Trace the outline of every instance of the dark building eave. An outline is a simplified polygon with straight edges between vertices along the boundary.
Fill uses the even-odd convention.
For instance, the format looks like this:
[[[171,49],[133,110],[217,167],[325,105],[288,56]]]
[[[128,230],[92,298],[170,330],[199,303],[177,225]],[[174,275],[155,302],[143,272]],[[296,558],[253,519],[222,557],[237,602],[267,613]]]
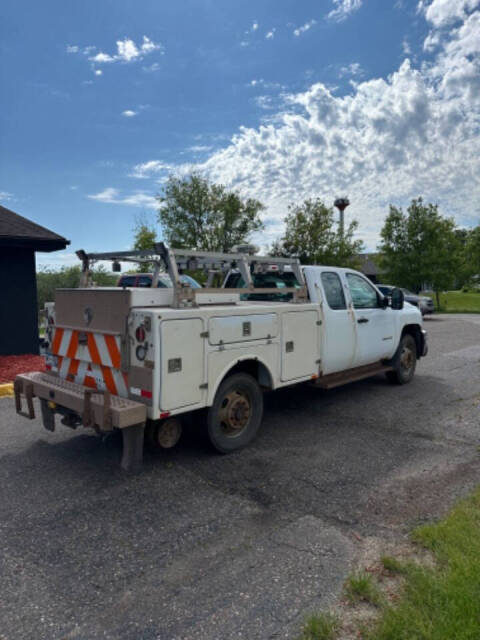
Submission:
[[[55,239],[49,239],[33,238],[17,236],[0,236],[0,247],[15,247],[19,248],[32,249],[33,251],[48,252],[65,249],[71,242],[63,238]]]

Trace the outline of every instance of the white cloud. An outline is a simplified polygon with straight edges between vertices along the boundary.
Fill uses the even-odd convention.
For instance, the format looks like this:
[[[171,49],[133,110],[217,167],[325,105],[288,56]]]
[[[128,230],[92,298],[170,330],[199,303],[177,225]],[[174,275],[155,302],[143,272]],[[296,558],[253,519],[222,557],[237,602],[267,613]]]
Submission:
[[[96,46],[85,46],[81,52],[92,64],[92,69],[96,75],[101,75],[102,71],[96,68],[99,65],[109,64],[118,62],[129,63],[142,60],[148,55],[157,50],[162,56],[165,52],[164,46],[160,43],[156,43],[146,36],[143,36],[142,42],[137,45],[132,39],[128,38],[116,41],[116,45],[117,49],[116,53],[106,53],[102,51],[94,52],[98,50]],[[80,53],[80,48],[76,45],[68,45],[66,49],[68,53]],[[153,65],[146,70],[155,70]]]
[[[151,160],[144,163],[138,164],[133,167],[132,171],[129,175],[131,177],[143,179],[148,178],[152,176],[164,173],[172,169],[172,165],[163,162],[158,160]]]
[[[136,111],[135,111],[128,109],[130,110],[124,110],[122,113],[122,115],[128,118],[130,118],[135,116],[139,113]]]
[[[197,153],[209,151],[212,149],[212,145],[195,145],[188,147],[187,150],[193,153]]]
[[[143,191],[136,191],[130,194],[121,196],[119,190],[111,186],[96,194],[93,194],[86,196],[90,199],[103,203],[124,205],[154,209],[158,208],[158,203],[155,197]]]
[[[138,47],[133,40],[128,38],[116,41],[117,49],[117,53],[113,55],[102,52],[90,57],[89,60],[95,63],[100,64],[110,63],[119,61],[128,63],[137,60],[141,60],[147,55],[157,50],[164,54],[164,46],[158,43],[155,43],[146,36],[143,36],[143,43]]]
[[[259,24],[256,20],[252,25],[251,29],[252,31],[256,31],[259,27]]]
[[[406,206],[411,198],[421,195],[428,201],[439,202],[442,213],[454,216],[459,224],[467,225],[480,222],[480,70],[480,10],[465,15],[463,20],[439,31],[438,49],[434,58],[417,68],[407,59],[389,77],[357,82],[348,95],[337,95],[321,83],[314,84],[306,91],[291,95],[282,103],[275,103],[272,121],[255,128],[241,128],[228,145],[213,153],[205,162],[175,167],[180,173],[198,169],[215,181],[240,190],[244,195],[258,198],[268,206],[265,216],[270,222],[262,240],[263,245],[281,231],[288,203],[319,195],[329,205],[337,193],[348,193],[352,204],[346,214],[360,221],[360,234],[373,249],[390,203]],[[168,168],[158,160],[136,166],[135,172],[155,179]],[[263,107],[271,104],[262,96]]]
[[[432,23],[435,28],[446,26],[456,21],[465,20],[470,12],[478,8],[479,4],[479,0],[433,0],[430,4],[424,0],[420,0],[418,6],[418,10],[423,13],[428,21]]]
[[[275,27],[266,33],[265,38],[268,39],[273,39],[276,31],[276,29]]]
[[[9,201],[13,199],[13,194],[9,192],[5,191],[0,191],[0,201],[8,202]]]
[[[100,76],[103,75],[103,71],[99,69],[95,69],[94,72],[94,73],[96,76]]]
[[[143,69],[146,72],[155,72],[160,70],[161,66],[158,62],[156,62],[148,66],[144,66]]]
[[[340,78],[348,75],[350,76],[358,76],[365,75],[360,63],[356,62],[345,66],[340,67],[339,74]]]
[[[298,37],[299,36],[312,28],[317,23],[315,19],[313,19],[298,28],[297,28],[293,31],[294,35]]]
[[[358,10],[362,5],[362,0],[331,0],[336,7],[328,13],[327,18],[339,22],[344,20],[350,16],[354,12]]]
[[[404,37],[403,41],[402,42],[402,50],[404,54],[404,55],[409,56],[413,53],[412,52],[410,44],[407,37]]]

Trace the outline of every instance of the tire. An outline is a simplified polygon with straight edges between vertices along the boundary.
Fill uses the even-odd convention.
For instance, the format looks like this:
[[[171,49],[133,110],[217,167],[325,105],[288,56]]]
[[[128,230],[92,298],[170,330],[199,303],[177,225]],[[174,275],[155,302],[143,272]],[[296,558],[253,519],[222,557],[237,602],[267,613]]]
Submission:
[[[409,383],[413,379],[415,372],[417,360],[417,351],[416,342],[411,334],[405,334],[401,339],[399,346],[392,360],[393,371],[386,372],[387,379],[392,383],[401,385]]]
[[[263,414],[263,395],[257,382],[251,375],[239,373],[226,378],[218,389],[212,406],[208,409],[207,424],[208,437],[213,447],[220,453],[229,453],[243,448],[249,444],[255,437],[261,422]]]

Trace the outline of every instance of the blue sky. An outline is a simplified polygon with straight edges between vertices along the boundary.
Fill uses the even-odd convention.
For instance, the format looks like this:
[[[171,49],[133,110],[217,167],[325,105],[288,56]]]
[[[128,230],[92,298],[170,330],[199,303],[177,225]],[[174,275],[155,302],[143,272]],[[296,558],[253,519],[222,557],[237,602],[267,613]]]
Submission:
[[[135,214],[145,211],[154,216],[155,199],[168,172],[186,173],[193,169],[265,202],[267,230],[255,240],[264,245],[280,234],[288,203],[319,195],[330,205],[336,195],[348,193],[352,203],[347,213],[360,221],[359,235],[374,249],[389,202],[405,204],[418,194],[439,203],[443,213],[455,216],[459,224],[470,226],[479,222],[479,187],[480,3],[476,0],[391,1],[379,0],[256,1],[182,0],[171,1],[125,0],[16,2],[6,0],[3,5],[0,45],[2,82],[0,192],[2,204],[71,239],[67,252],[38,257],[39,265],[71,262],[73,249],[104,250],[130,247]]]

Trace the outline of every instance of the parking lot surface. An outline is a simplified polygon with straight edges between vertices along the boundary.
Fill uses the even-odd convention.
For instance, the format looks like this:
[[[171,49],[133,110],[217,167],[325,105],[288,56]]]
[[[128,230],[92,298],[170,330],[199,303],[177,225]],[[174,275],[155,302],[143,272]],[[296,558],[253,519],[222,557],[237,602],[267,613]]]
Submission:
[[[143,474],[132,477],[119,471],[120,442],[112,438],[104,442],[82,429],[72,431],[60,425],[54,434],[45,431],[38,420],[31,422],[15,415],[13,399],[0,399],[0,568],[2,591],[0,601],[0,640],[34,639],[191,640],[296,638],[305,615],[332,604],[366,541],[399,541],[413,525],[440,515],[458,498],[480,482],[480,315],[444,315],[426,319],[431,353],[419,363],[414,381],[403,387],[390,386],[382,375],[327,392],[303,385],[266,395],[265,418],[258,437],[249,448],[228,457],[211,452],[195,420],[175,450],[146,454]]]

